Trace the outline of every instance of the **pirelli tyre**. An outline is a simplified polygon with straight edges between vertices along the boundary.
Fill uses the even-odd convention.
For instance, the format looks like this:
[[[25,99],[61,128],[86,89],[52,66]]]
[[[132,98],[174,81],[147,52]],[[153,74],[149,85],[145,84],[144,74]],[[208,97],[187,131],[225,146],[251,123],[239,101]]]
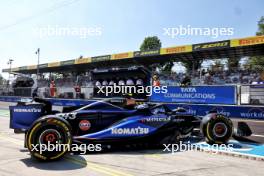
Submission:
[[[214,115],[206,117],[208,118],[205,123],[202,124],[202,129],[205,139],[208,144],[223,144],[227,143],[230,138],[232,137],[233,131],[233,125],[231,120],[223,115],[219,114],[216,114]]]
[[[72,142],[71,126],[70,125],[66,120],[61,118],[55,117],[46,116],[39,119],[34,122],[34,123],[28,131],[26,135],[26,146],[29,150],[31,154],[32,157],[37,159],[39,160],[46,161],[57,160],[63,157],[70,149]]]

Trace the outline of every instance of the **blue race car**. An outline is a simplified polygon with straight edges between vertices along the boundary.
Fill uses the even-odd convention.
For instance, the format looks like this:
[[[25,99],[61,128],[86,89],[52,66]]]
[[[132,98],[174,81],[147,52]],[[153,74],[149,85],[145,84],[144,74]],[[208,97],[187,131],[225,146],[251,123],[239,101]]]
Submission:
[[[140,145],[144,144],[153,145],[171,144],[176,142],[180,139],[190,135],[194,128],[199,128],[205,139],[210,144],[222,144],[227,142],[232,136],[234,131],[231,120],[224,116],[215,112],[211,112],[207,115],[203,117],[194,116],[188,113],[185,109],[179,108],[172,110],[165,105],[161,104],[145,104],[137,105],[129,103],[129,99],[111,99],[107,101],[98,101],[82,107],[64,107],[62,112],[52,111],[51,103],[44,99],[36,98],[34,102],[26,103],[19,103],[15,106],[10,106],[11,117],[9,126],[17,132],[25,132],[25,147],[27,147],[34,158],[47,161],[61,158],[67,151],[71,151],[71,146],[85,144],[85,145],[94,144],[99,144],[104,146],[119,145]],[[251,131],[245,123],[241,122],[238,129],[235,130],[240,136],[246,136],[251,135]],[[63,145],[68,147],[61,148],[54,150],[49,150],[42,146],[51,144],[56,145]]]

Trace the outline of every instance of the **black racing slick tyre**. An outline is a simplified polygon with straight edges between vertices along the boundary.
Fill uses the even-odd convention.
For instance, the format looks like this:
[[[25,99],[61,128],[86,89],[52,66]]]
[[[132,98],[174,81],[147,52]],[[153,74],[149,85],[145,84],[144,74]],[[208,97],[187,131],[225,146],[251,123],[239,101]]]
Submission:
[[[232,136],[233,132],[233,126],[232,121],[228,118],[220,114],[216,114],[211,118],[204,124],[203,124],[202,128],[205,139],[208,144],[226,144]]]
[[[57,160],[63,157],[70,149],[72,142],[71,126],[70,125],[65,119],[54,117],[46,116],[48,117],[43,117],[39,119],[35,122],[34,123],[28,131],[26,135],[26,145],[30,152],[32,157],[42,161],[48,161]]]

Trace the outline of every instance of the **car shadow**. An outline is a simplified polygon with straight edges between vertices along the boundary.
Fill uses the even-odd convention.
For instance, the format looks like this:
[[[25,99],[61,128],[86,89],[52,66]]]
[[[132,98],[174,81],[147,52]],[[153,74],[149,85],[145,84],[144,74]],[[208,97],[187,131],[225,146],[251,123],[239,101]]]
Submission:
[[[130,146],[128,147],[124,145],[114,146],[114,147],[110,149],[106,149],[102,151],[98,152],[89,152],[89,151],[84,154],[76,153],[73,155],[94,155],[107,154],[111,154],[115,155],[115,154],[134,155],[141,155],[148,154],[146,155],[159,154],[169,154],[173,152],[171,151],[166,150],[166,149],[165,145],[168,145],[169,144],[164,144],[164,145],[158,146],[142,146],[144,147],[136,146]],[[204,141],[204,139],[200,137],[193,137],[193,136],[181,140],[177,143],[170,144],[173,145],[178,144],[179,146],[180,142],[187,144],[186,143],[192,144],[197,143]],[[183,151],[177,150],[179,151],[173,151],[174,154]]]
[[[72,155],[66,154],[62,159],[55,161],[48,162],[36,160],[36,159],[30,157],[22,159],[20,160],[28,167],[33,167],[42,170],[74,170],[83,168],[87,166],[87,163],[84,157],[80,155]]]

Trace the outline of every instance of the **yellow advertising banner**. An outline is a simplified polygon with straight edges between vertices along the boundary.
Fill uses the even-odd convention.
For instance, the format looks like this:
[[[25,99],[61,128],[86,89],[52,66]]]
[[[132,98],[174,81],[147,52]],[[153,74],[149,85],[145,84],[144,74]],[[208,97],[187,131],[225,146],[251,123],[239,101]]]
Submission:
[[[182,53],[187,52],[192,52],[192,45],[186,45],[184,46],[180,46],[165,48],[161,48],[160,53],[161,55],[168,54]]]
[[[89,57],[87,58],[83,58],[75,59],[75,63],[73,64],[81,64],[90,63],[91,62],[91,58]]]
[[[48,67],[56,67],[60,66],[60,62],[51,62],[53,63],[48,63]]]
[[[252,37],[237,39],[230,40],[231,42],[231,47],[242,46],[247,46],[251,45],[264,44],[264,36],[255,36],[257,37]]]
[[[19,68],[17,66],[16,68],[12,68],[11,71],[14,72],[19,71]]]
[[[27,66],[27,70],[30,70],[37,69],[37,65],[29,65],[31,66]]]
[[[111,60],[121,59],[132,58],[134,56],[133,53],[134,52],[127,52],[125,53],[120,53],[111,55]]]

